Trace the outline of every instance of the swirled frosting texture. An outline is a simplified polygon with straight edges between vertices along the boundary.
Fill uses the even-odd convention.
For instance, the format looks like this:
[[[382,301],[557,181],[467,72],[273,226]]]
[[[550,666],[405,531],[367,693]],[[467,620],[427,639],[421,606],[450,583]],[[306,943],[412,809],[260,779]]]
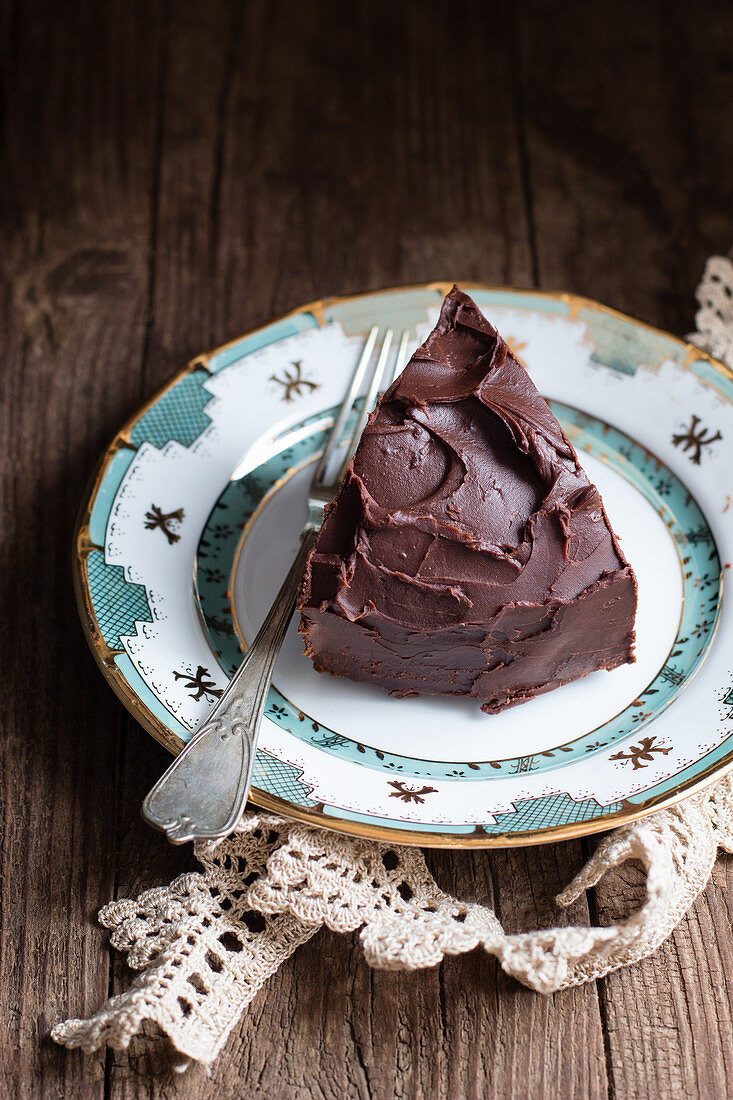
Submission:
[[[298,601],[306,651],[317,669],[376,684],[395,694],[467,694],[482,700],[484,711],[495,712],[597,670],[633,661],[636,582],[608,522],[599,493],[589,481],[554,415],[508,346],[465,293],[454,287],[443,303],[439,323],[373,412],[337,497],[329,507],[306,570]]]

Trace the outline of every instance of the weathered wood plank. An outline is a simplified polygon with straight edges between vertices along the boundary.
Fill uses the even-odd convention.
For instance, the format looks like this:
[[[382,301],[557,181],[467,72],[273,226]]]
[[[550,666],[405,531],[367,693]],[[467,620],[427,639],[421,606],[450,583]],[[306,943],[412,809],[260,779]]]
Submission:
[[[122,719],[120,708],[103,682],[82,638],[72,594],[69,568],[73,520],[92,464],[119,421],[140,399],[139,367],[147,307],[147,257],[152,136],[137,85],[123,78],[135,69],[146,82],[154,79],[155,51],[138,56],[142,4],[79,5],[60,21],[50,4],[12,5],[3,24],[4,104],[2,210],[6,230],[2,255],[2,393],[3,445],[0,457],[3,514],[1,666],[3,670],[1,759],[2,805],[0,957],[0,1094],[15,1097],[101,1097],[104,1090],[104,1055],[87,1058],[61,1050],[47,1040],[51,1024],[69,1014],[91,1011],[107,994],[109,972],[106,939],[94,920],[100,903],[114,888],[117,753]],[[147,35],[154,37],[156,21],[146,14]]]
[[[617,1095],[636,1098],[652,1095],[701,1097],[730,1095],[733,1078],[733,984],[731,980],[731,910],[728,895],[732,882],[730,858],[720,859],[711,884],[672,935],[652,957],[631,968],[608,976],[602,983],[607,1039],[609,1074]],[[608,876],[596,891],[599,923],[619,920],[641,903],[644,893],[644,874],[639,866],[629,865]]]
[[[539,1],[522,10],[519,56],[525,86],[524,113],[533,194],[533,225],[541,284],[587,294],[682,334],[693,327],[694,290],[707,254],[728,251],[733,232],[726,171],[721,175],[705,150],[715,147],[715,163],[733,163],[733,135],[730,124],[733,83],[731,12],[707,3],[693,13],[678,3],[622,9],[602,24],[589,6],[573,2],[566,10],[561,54],[556,49],[557,10]],[[729,1095],[733,1033],[730,974],[733,965],[733,943],[725,889],[731,874],[727,861],[719,865],[716,880],[656,956],[599,982],[604,1012],[609,1085],[615,1097]],[[642,873],[629,866],[607,878],[595,892],[594,912],[603,924],[624,917],[643,897]]]
[[[733,134],[731,102],[733,27],[731,9],[708,0],[692,8],[680,2],[622,6],[601,16],[597,8],[574,0],[559,13],[551,0],[537,0],[521,9],[518,60],[525,90],[523,105],[539,274],[543,286],[585,294],[677,333],[692,329],[694,292],[708,254],[729,250],[731,238],[729,167],[733,158]]]
[[[538,996],[496,970],[497,966],[477,952],[462,959],[446,960],[441,968],[444,987],[444,1010],[450,1023],[447,1033],[449,1050],[460,1048],[463,1058],[448,1060],[452,1096],[522,1097],[526,1096],[605,1097],[607,1093],[600,1011],[594,984],[550,997]],[[505,928],[510,932],[569,923],[588,923],[588,909],[583,901],[562,914],[554,905],[554,897],[583,862],[579,843],[504,851],[465,854],[429,853],[428,862],[441,885],[461,898],[492,903]]]

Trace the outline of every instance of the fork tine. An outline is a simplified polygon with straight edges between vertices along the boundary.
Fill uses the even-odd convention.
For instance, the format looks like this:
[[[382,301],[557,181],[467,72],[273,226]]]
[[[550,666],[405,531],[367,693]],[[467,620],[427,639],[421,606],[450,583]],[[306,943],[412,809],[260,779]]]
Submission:
[[[354,429],[350,443],[338,473],[336,480],[338,484],[345,475],[346,471],[360,439],[363,429],[375,403],[377,395],[389,354],[393,336],[393,332],[390,328],[385,335],[376,365],[373,371],[361,411]]]
[[[408,330],[404,330],[401,339],[395,362],[389,383],[391,385],[403,371],[407,361],[408,353],[408,344],[410,335]]]
[[[373,326],[369,333],[361,355],[354,371],[348,388],[313,476],[313,484],[323,483],[325,472],[335,449],[338,444],[346,421],[351,410],[367,369],[369,365],[378,333],[378,326]]]

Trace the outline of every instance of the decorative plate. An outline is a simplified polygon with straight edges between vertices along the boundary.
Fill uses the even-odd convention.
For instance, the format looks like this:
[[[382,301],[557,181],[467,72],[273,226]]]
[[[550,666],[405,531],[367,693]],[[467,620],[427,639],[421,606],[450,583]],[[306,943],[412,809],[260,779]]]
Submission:
[[[397,700],[372,687],[314,673],[292,623],[279,659],[260,735],[251,799],[269,810],[335,829],[405,843],[439,846],[512,846],[597,832],[670,804],[710,782],[733,763],[733,622],[722,582],[733,556],[733,373],[692,346],[586,299],[466,284],[467,290],[511,344],[556,412],[602,497],[639,582],[636,665],[591,676],[496,716],[483,715],[476,700],[425,697]],[[141,723],[174,753],[190,738],[240,662],[295,552],[312,465],[370,326],[410,329],[417,343],[432,327],[447,285],[433,284],[314,303],[195,360],[137,413],[107,449],[83,509],[76,537],[75,580],[82,620],[95,656],[114,689]]]

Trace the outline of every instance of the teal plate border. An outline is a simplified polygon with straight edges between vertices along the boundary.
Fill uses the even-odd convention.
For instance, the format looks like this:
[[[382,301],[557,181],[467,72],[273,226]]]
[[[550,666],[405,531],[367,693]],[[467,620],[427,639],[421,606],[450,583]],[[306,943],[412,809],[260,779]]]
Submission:
[[[665,664],[632,703],[612,719],[572,741],[532,755],[459,764],[393,754],[355,741],[311,718],[272,685],[267,702],[267,715],[298,739],[341,758],[388,773],[424,779],[455,780],[482,780],[548,770],[600,751],[646,728],[669,706],[691,680],[712,642],[719,618],[722,589],[720,561],[711,530],[699,506],[679,479],[654,455],[619,430],[570,406],[552,400],[550,404],[576,449],[596,455],[631,482],[654,507],[671,533],[682,565],[683,609],[678,631]],[[287,435],[280,440],[282,451],[227,485],[211,512],[199,541],[195,574],[195,590],[204,631],[219,665],[230,678],[240,665],[245,650],[237,631],[232,599],[234,565],[250,521],[276,487],[320,453],[328,431],[321,417],[311,419],[312,434],[300,439],[309,422],[294,425],[291,434],[299,439],[291,444]],[[334,409],[324,415],[330,423]]]

